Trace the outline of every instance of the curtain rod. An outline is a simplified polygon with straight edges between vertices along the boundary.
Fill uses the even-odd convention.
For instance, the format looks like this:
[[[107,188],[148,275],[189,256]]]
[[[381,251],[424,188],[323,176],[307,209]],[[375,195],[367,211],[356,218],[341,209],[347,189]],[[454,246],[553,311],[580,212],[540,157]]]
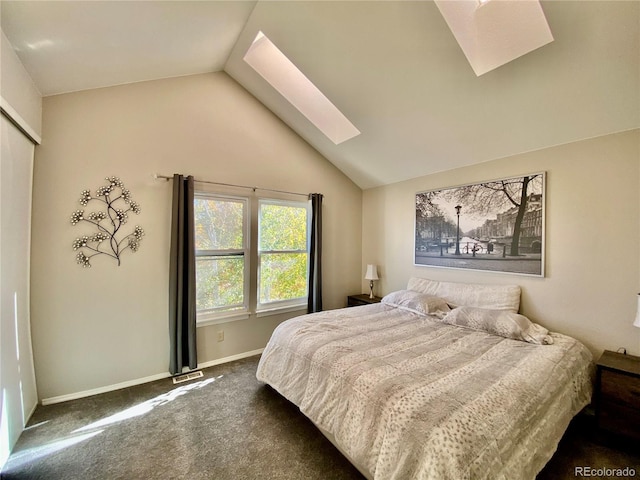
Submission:
[[[249,186],[226,183],[202,180],[198,180],[194,178],[194,182],[208,184],[240,188],[250,189],[254,191],[258,190],[288,194],[309,197],[309,194],[272,189],[265,188],[259,187],[253,187]],[[173,179],[173,176],[169,176],[157,174],[154,174],[154,178],[159,179],[165,179],[168,181]]]

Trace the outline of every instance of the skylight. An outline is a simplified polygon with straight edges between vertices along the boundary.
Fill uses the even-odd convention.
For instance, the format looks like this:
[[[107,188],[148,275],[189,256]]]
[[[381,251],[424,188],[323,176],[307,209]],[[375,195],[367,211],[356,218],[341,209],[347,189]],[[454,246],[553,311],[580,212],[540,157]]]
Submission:
[[[336,145],[357,136],[361,133],[345,116],[260,30],[243,58],[243,59],[274,88],[283,96]]]
[[[538,0],[499,1],[481,0],[434,0],[477,76],[482,75],[553,41],[553,37],[541,6]]]

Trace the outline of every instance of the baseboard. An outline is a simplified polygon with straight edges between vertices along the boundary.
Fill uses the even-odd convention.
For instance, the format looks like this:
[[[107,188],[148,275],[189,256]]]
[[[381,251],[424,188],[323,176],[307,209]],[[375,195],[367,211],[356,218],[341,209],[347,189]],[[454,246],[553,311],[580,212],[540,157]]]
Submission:
[[[68,401],[91,396],[121,389],[171,377],[169,372],[163,373],[141,378],[89,390],[69,394],[42,399],[41,404],[44,406]],[[198,369],[205,368],[261,354],[265,348],[261,348],[256,350],[245,352],[198,364]]]
[[[214,360],[198,364],[198,368],[206,368],[225,363],[261,354],[264,350],[264,347],[256,350],[245,352],[238,354]]]
[[[167,372],[165,373],[159,374],[110,385],[89,390],[69,394],[47,398],[42,399],[41,404],[45,406],[91,396],[121,389],[170,377],[171,375]]]

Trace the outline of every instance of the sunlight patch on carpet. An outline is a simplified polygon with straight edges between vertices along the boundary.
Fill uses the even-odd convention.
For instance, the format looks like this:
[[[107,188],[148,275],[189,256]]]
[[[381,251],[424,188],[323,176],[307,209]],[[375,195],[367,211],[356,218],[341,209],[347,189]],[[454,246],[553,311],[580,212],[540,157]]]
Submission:
[[[75,430],[72,433],[82,432],[104,427],[144,415],[150,412],[155,408],[169,403],[193,390],[198,390],[214,382],[218,379],[222,378],[223,374],[215,378],[211,378],[198,382],[176,388],[168,392],[112,415]]]
[[[104,430],[97,430],[95,431],[79,435],[74,435],[59,439],[41,446],[30,448],[13,454],[10,458],[6,466],[6,471],[10,472],[12,468],[16,468],[77,444],[85,441],[101,433]]]

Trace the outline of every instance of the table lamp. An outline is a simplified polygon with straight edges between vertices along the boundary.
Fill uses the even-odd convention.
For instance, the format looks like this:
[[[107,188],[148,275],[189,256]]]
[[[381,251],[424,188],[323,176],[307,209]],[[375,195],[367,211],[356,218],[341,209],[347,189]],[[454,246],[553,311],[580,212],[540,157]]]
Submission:
[[[365,277],[365,279],[370,281],[370,298],[374,298],[373,292],[374,280],[378,280],[379,279],[377,271],[377,266],[372,264],[368,264],[370,265],[367,265],[367,269]]]

